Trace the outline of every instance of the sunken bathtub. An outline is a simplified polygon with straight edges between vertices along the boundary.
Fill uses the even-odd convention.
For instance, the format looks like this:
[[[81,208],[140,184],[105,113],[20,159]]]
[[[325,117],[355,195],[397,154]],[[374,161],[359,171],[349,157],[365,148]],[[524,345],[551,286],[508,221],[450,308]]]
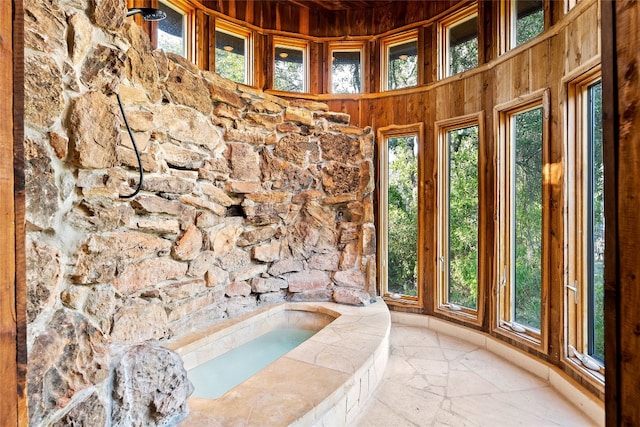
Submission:
[[[390,315],[384,302],[379,299],[367,307],[356,307],[330,303],[285,303],[266,307],[244,316],[226,321],[173,341],[167,347],[180,354],[191,377],[196,376],[195,383],[203,377],[202,365],[242,347],[251,346],[253,341],[282,328],[296,328],[309,331],[309,338],[248,378],[226,392],[214,392],[215,397],[189,397],[189,414],[181,425],[190,427],[207,426],[344,426],[354,420],[381,379],[389,356]],[[196,384],[196,394],[208,393]],[[230,364],[239,359],[231,353]]]

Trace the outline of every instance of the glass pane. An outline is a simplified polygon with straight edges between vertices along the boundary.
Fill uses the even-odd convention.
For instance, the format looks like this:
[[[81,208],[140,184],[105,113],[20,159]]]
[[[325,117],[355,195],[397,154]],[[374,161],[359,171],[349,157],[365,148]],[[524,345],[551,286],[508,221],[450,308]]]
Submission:
[[[448,190],[449,216],[449,274],[448,301],[472,309],[477,309],[477,278],[478,256],[478,125],[460,129],[452,130],[447,133],[449,156],[449,186]]]
[[[544,29],[543,0],[516,0],[516,22],[515,26],[516,36],[516,46],[524,43],[541,33]]]
[[[478,63],[478,42],[477,15],[465,21],[460,22],[448,29],[448,39],[449,43],[448,50],[448,70],[447,75],[452,75],[477,67]]]
[[[605,234],[604,211],[604,173],[602,127],[602,83],[598,82],[588,87],[588,103],[589,107],[588,122],[588,142],[590,154],[590,169],[589,188],[586,195],[591,196],[588,205],[590,226],[589,252],[590,256],[589,271],[589,306],[588,310],[589,316],[589,344],[588,353],[598,359],[604,362],[604,242]]]
[[[388,66],[388,74],[387,89],[395,89],[413,86],[417,85],[417,41],[415,39],[404,43],[389,47],[387,52]]]
[[[387,250],[388,262],[388,292],[412,296],[417,296],[417,208],[418,204],[417,179],[417,138],[413,136],[406,136],[387,139],[388,161],[387,193],[388,199],[387,213],[388,219],[388,246]]]
[[[245,40],[243,37],[230,34],[220,31],[215,31],[216,41],[215,57],[216,73],[225,78],[241,83],[246,83]]]
[[[361,66],[360,51],[333,51],[332,58],[332,73],[331,77],[332,87],[332,93],[360,93],[361,89]]]
[[[514,181],[514,235],[515,239],[512,256],[514,262],[515,288],[513,305],[515,322],[536,329],[540,329],[541,299],[542,213],[542,107],[517,114],[513,117],[515,150]]]
[[[157,7],[166,13],[167,18],[158,22],[157,33],[158,39],[157,43],[159,48],[164,50],[166,52],[174,53],[185,57],[185,15],[181,13],[161,2],[160,1]]]
[[[304,50],[286,47],[276,46],[275,51],[274,74],[274,88],[278,90],[297,92],[304,92],[305,73],[304,54]]]

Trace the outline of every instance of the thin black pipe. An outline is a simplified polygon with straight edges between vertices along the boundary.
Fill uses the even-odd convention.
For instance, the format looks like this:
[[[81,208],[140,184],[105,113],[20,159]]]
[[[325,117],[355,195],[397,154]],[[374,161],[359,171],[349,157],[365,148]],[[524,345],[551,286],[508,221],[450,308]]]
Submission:
[[[143,179],[143,168],[140,154],[132,132],[129,125],[121,100],[118,93],[116,91],[116,96],[120,109],[122,115],[135,152],[139,168],[139,181],[136,190],[132,194],[126,195],[120,195],[119,197],[123,199],[127,199],[132,198],[138,194],[142,187]]]

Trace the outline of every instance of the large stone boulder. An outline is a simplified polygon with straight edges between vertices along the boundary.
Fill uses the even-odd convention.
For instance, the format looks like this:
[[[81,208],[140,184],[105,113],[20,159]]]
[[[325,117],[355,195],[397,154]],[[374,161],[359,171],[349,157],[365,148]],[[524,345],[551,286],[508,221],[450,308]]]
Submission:
[[[165,426],[174,425],[187,414],[187,399],[193,391],[193,386],[188,379],[181,358],[175,353],[167,349],[147,344],[142,344],[128,347],[114,371],[112,425],[120,427],[138,427]]]

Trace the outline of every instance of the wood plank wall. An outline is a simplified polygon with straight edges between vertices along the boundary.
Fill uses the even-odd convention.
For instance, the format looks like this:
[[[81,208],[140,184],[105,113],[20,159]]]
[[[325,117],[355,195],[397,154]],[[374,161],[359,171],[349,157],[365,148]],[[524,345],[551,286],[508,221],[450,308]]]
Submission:
[[[0,404],[0,418],[2,425],[10,426],[27,425],[26,388],[26,275],[24,237],[24,198],[23,123],[22,119],[23,105],[23,13],[22,0],[0,1],[0,115],[3,119],[0,124],[0,231],[0,255],[3,264],[0,270],[0,377],[4,392]]]
[[[607,416],[607,426],[640,426],[640,329],[640,203],[640,134],[637,130],[640,122],[640,25],[640,3],[624,1],[612,2],[602,1],[603,94],[604,98],[605,195],[605,213],[607,236],[605,252],[605,328],[607,335],[605,354],[607,362],[605,407]]]
[[[267,30],[273,30],[317,37],[333,37],[342,39],[351,36],[368,36],[382,34],[436,16],[461,1],[457,0],[435,1],[425,0],[388,2],[386,6],[371,8],[344,10],[327,10],[315,8],[311,9],[294,3],[276,0],[253,1],[241,0],[202,0],[201,2],[206,8]]]

